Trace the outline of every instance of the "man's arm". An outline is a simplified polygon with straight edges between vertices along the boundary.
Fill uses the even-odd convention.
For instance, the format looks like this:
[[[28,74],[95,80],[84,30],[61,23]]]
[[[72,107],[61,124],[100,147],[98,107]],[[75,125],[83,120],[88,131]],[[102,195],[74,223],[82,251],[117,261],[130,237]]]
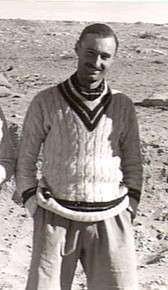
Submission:
[[[125,118],[125,129],[122,140],[121,141],[121,161],[124,178],[124,182],[128,188],[128,194],[130,198],[130,203],[129,210],[133,212],[132,213],[133,217],[135,217],[138,204],[139,203],[142,189],[142,182],[143,178],[142,173],[143,172],[142,168],[142,164],[140,148],[140,141],[138,124],[135,109],[133,104],[131,100],[129,100],[128,105],[127,115]]]
[[[20,144],[17,165],[16,176],[17,192],[16,199],[21,201],[24,197],[24,203],[31,195],[29,195],[29,191],[31,192],[33,188],[35,193],[38,183],[37,176],[37,161],[42,142],[44,141],[45,136],[45,132],[44,128],[43,123],[44,118],[39,97],[38,96],[34,98],[29,107],[24,121],[22,135]],[[26,200],[24,192],[27,192]],[[24,196],[21,195],[24,194]]]
[[[13,145],[12,142],[9,130],[8,131],[7,123],[5,117],[1,108],[0,109],[0,185],[4,182],[8,180],[14,173],[15,166],[16,162],[16,158]]]

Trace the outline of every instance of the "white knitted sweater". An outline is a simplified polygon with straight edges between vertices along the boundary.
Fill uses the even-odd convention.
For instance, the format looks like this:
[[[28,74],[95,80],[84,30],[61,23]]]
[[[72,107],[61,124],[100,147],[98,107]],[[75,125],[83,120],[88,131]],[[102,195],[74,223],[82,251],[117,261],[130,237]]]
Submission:
[[[39,93],[32,102],[26,115],[17,168],[17,185],[19,194],[28,189],[37,186],[38,182],[36,176],[37,169],[36,164],[41,144],[43,144],[43,162],[42,177],[40,181],[40,186],[47,187],[56,198],[75,201],[98,202],[115,200],[125,194],[122,183],[126,187],[130,187],[141,191],[142,177],[142,171],[140,154],[138,129],[134,107],[131,100],[126,96],[120,93],[112,94],[112,99],[106,111],[102,116],[94,130],[89,131],[79,116],[69,105],[63,97],[56,86]]]

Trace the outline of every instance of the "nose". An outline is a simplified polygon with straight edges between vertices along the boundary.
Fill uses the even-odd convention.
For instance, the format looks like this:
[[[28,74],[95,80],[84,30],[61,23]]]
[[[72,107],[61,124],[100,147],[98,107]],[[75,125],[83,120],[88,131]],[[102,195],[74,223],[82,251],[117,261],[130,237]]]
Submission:
[[[102,69],[102,60],[100,55],[97,55],[95,62],[96,68],[98,69]]]
[[[93,65],[96,69],[101,70],[104,68],[102,59],[100,55],[96,55],[93,62]]]

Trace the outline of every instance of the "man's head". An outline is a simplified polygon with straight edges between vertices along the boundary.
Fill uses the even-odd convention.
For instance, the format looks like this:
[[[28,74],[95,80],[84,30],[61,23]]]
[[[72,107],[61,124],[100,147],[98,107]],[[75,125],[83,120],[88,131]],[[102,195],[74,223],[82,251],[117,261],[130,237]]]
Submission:
[[[112,63],[113,59],[116,54],[118,47],[118,40],[113,30],[105,24],[97,23],[85,27],[80,36],[78,41],[77,41],[75,49],[78,57],[78,64],[77,75],[80,83],[84,86],[91,88],[97,87],[104,77],[106,73],[109,69]]]

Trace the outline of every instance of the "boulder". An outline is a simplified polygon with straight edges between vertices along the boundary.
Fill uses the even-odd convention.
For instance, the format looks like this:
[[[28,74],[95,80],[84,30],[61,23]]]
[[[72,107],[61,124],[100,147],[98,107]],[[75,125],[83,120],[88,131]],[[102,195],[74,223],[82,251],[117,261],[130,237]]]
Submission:
[[[159,106],[168,106],[168,92],[160,94],[159,93],[155,94],[154,94],[148,98],[143,99],[141,102],[135,102],[135,105],[140,105],[146,107],[154,106],[152,107]]]
[[[9,82],[6,77],[3,73],[0,73],[0,98],[2,98],[12,96],[18,96],[18,97],[22,95],[20,94],[15,92],[13,88],[12,89],[12,85]]]
[[[2,86],[3,88],[3,86],[7,88],[11,88],[12,87],[10,83],[9,83],[7,79],[3,73],[0,73],[0,88]]]

